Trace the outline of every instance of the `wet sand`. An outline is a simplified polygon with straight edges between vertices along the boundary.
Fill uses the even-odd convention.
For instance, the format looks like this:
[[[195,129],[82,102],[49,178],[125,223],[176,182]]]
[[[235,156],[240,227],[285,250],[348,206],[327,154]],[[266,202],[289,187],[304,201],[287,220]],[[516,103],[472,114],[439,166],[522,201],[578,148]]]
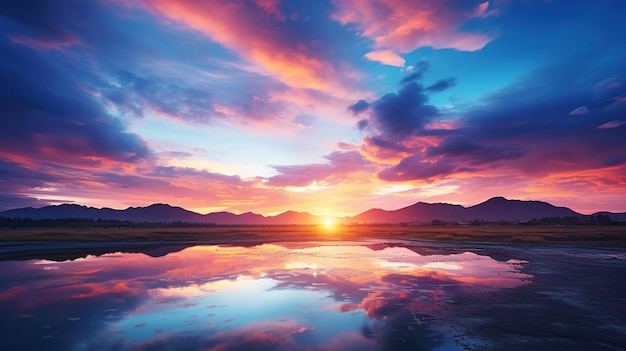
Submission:
[[[472,245],[456,244],[454,250],[468,250],[500,259],[515,257],[525,261],[521,271],[532,276],[530,283],[515,288],[495,291],[485,295],[467,296],[462,300],[448,301],[446,317],[455,334],[457,342],[468,350],[626,350],[626,293],[624,282],[626,275],[626,250],[617,248],[584,247],[569,245],[558,245],[549,247],[538,245],[503,245],[499,244],[472,248]]]

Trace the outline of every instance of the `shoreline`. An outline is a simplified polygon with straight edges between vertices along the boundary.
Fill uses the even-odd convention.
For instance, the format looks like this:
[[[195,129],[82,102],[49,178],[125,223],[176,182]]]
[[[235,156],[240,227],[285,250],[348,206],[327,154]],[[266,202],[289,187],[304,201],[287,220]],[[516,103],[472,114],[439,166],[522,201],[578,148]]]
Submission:
[[[289,242],[336,242],[356,240],[403,240],[444,245],[470,244],[523,246],[527,245],[552,247],[559,246],[626,248],[626,226],[518,227],[497,226],[489,227],[429,227],[383,226],[379,225],[365,226],[293,226],[258,226],[194,228],[108,228],[86,229],[59,228],[0,230],[0,261],[38,259],[64,260],[116,252],[139,252],[156,257],[191,246],[200,245],[223,245],[254,246],[266,243]]]

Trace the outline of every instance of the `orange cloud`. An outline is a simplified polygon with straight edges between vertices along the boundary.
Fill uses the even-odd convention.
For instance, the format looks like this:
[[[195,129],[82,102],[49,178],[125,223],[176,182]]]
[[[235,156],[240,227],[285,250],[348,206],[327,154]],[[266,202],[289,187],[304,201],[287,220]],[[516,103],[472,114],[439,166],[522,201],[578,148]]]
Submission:
[[[403,58],[396,53],[390,50],[376,50],[378,51],[373,51],[366,54],[365,55],[366,58],[372,61],[377,61],[386,65],[401,67],[404,66],[405,62],[404,58]]]
[[[233,50],[242,58],[254,64],[253,70],[257,69],[263,74],[269,74],[292,88],[314,89],[325,92],[342,92],[347,95],[351,90],[340,80],[342,75],[331,62],[324,59],[324,53],[320,41],[292,37],[294,22],[287,21],[279,9],[276,1],[258,0],[252,4],[240,1],[220,1],[202,2],[189,0],[183,1],[147,0],[142,3],[152,11],[165,18],[183,23],[229,49]]]
[[[485,2],[473,6],[466,1],[442,0],[432,0],[416,2],[410,2],[398,0],[342,0],[335,1],[336,9],[332,17],[343,25],[355,24],[363,36],[373,40],[375,48],[389,48],[397,52],[410,52],[420,47],[431,46],[438,49],[449,48],[465,51],[473,51],[480,50],[494,38],[490,34],[463,32],[457,29],[470,18],[483,17],[490,13],[487,9],[489,3]]]

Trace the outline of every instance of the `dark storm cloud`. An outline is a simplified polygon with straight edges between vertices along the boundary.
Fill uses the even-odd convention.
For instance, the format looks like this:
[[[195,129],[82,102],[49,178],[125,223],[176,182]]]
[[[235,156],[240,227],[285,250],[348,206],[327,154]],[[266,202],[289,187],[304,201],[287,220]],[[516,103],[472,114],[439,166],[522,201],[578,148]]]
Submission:
[[[370,106],[370,105],[367,101],[363,100],[359,100],[359,101],[352,105],[348,106],[348,110],[349,110],[355,115],[357,115],[367,110]]]
[[[437,92],[441,92],[450,88],[456,85],[456,78],[452,77],[451,78],[441,79],[426,88],[427,91]]]

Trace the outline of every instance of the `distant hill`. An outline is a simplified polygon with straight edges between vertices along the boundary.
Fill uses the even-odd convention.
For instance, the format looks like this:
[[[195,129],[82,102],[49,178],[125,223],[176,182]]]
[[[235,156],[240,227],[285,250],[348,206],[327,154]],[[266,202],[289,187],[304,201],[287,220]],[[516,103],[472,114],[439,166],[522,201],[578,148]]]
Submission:
[[[482,219],[486,221],[527,221],[534,218],[551,217],[577,217],[582,215],[566,207],[557,207],[545,202],[536,201],[509,200],[502,197],[494,197],[482,203],[467,208],[465,213],[466,219]]]
[[[603,212],[605,211],[601,212],[597,212],[593,214],[593,216],[602,215],[607,216],[613,221],[626,222],[626,212],[619,213]]]
[[[434,204],[419,202],[413,205],[393,211],[387,211],[379,209],[369,210],[351,218],[351,222],[362,223],[411,223],[416,222],[427,223],[433,220],[462,222],[475,220],[494,221],[527,221],[534,218],[553,217],[578,217],[582,215],[568,208],[562,207],[557,207],[545,202],[536,201],[509,200],[502,197],[494,197],[482,203],[469,207],[464,207],[460,205],[454,205],[443,203],[434,203]]]
[[[75,218],[130,221],[135,222],[156,222],[169,223],[177,221],[191,223],[209,223],[221,225],[260,225],[315,224],[323,222],[323,218],[304,212],[287,211],[275,216],[264,216],[250,212],[239,214],[220,212],[201,214],[166,204],[155,204],[145,207],[130,207],[124,210],[88,207],[74,204],[65,204],[36,208],[29,207],[0,212],[0,217],[42,219],[56,219]],[[355,216],[339,218],[335,220],[345,223],[373,224],[378,223],[429,223],[433,220],[462,222],[475,220],[494,221],[527,221],[547,217],[579,217],[584,216],[566,207],[557,207],[545,202],[535,201],[510,200],[503,197],[494,197],[482,203],[468,207],[444,203],[429,203],[419,202],[409,206],[395,210],[371,209]],[[626,221],[626,213],[597,212],[593,215],[605,215],[616,221]]]
[[[432,204],[428,203],[418,202],[416,204],[396,210],[390,211],[379,209],[372,209],[353,217],[347,218],[348,221],[356,223],[392,223],[429,222],[434,219],[445,221],[463,220],[463,211],[467,210],[463,206],[441,203],[436,203]]]

